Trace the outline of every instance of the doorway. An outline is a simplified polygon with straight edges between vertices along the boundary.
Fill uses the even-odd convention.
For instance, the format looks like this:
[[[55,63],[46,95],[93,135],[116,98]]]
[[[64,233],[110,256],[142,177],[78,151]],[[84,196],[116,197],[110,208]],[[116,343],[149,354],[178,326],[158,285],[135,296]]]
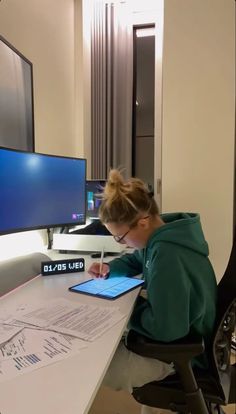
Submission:
[[[145,182],[152,188],[154,188],[154,124],[155,108],[154,104],[155,100],[155,38],[154,25],[133,26],[133,109],[132,132],[132,175],[141,179]]]

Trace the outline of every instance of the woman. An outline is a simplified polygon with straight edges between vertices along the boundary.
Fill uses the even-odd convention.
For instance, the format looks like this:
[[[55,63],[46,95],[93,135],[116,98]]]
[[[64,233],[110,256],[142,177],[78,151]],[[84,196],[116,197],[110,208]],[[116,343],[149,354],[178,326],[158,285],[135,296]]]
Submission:
[[[108,264],[104,264],[100,275],[100,263],[95,263],[90,267],[89,272],[93,277],[111,277],[119,275],[135,276],[142,273],[145,282],[146,296],[140,296],[132,313],[128,327],[155,340],[169,342],[185,336],[191,331],[203,335],[206,341],[211,335],[215,317],[216,291],[216,281],[213,269],[208,258],[208,246],[204,238],[198,214],[188,213],[175,213],[159,215],[158,208],[152,194],[141,180],[134,178],[125,181],[118,170],[111,170],[102,197],[102,202],[100,208],[100,218],[102,222],[113,236],[117,242],[124,243],[135,249],[134,253],[125,255],[113,260]],[[123,342],[121,342],[104,379],[105,384],[115,389],[125,389],[132,392],[132,388],[154,380],[159,380],[173,372],[172,366],[157,360],[142,357],[127,350]],[[199,359],[195,362],[204,365],[205,361]]]

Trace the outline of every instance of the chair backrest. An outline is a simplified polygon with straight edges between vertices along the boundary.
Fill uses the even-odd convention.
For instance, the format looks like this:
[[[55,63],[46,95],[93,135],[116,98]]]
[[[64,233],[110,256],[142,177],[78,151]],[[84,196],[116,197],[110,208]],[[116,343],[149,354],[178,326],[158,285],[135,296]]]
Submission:
[[[218,295],[217,316],[217,321],[221,320],[228,308],[235,298],[236,294],[236,235],[235,235],[233,244],[232,248],[227,267],[223,276],[218,285]]]
[[[0,262],[0,296],[5,294],[30,280],[37,275],[41,273],[41,262],[51,260],[47,255],[39,252],[35,252],[24,256],[21,256]]]
[[[232,335],[235,327],[236,317],[235,318],[236,303],[236,237],[235,237],[228,264],[224,274],[218,285],[218,293],[217,312],[213,336],[212,347],[209,357],[211,364],[211,369],[217,381],[221,398],[227,402],[230,389],[230,381],[231,369],[230,365],[231,343]]]

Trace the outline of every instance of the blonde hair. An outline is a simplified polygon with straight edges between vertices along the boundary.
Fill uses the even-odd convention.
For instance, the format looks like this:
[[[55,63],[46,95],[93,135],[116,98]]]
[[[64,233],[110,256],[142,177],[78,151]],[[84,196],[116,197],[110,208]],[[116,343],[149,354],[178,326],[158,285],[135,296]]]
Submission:
[[[101,195],[102,201],[99,210],[99,217],[103,223],[109,223],[113,222],[119,224],[132,224],[141,213],[146,213],[150,215],[155,215],[159,214],[158,207],[153,197],[153,195],[143,181],[137,178],[131,178],[125,181],[120,171],[116,169],[111,169],[109,175],[107,182]]]

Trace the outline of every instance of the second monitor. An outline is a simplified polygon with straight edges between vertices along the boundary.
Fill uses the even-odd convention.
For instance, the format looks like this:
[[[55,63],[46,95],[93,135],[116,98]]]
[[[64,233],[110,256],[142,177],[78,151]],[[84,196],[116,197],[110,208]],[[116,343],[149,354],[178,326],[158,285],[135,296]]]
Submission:
[[[87,198],[86,213],[86,218],[88,222],[94,221],[99,219],[98,211],[99,213],[99,207],[101,203],[101,199],[99,197],[99,193],[101,193],[106,183],[106,180],[102,180],[96,179],[98,180],[93,179],[95,180],[86,180],[86,194]]]
[[[99,209],[101,202],[98,194],[102,192],[107,180],[86,180],[86,226],[72,231],[68,234],[55,234],[53,238],[53,248],[62,252],[69,251],[83,251],[96,253],[100,253],[103,248],[105,254],[120,254],[124,249],[124,245],[117,243],[107,229],[101,222],[99,219]]]

